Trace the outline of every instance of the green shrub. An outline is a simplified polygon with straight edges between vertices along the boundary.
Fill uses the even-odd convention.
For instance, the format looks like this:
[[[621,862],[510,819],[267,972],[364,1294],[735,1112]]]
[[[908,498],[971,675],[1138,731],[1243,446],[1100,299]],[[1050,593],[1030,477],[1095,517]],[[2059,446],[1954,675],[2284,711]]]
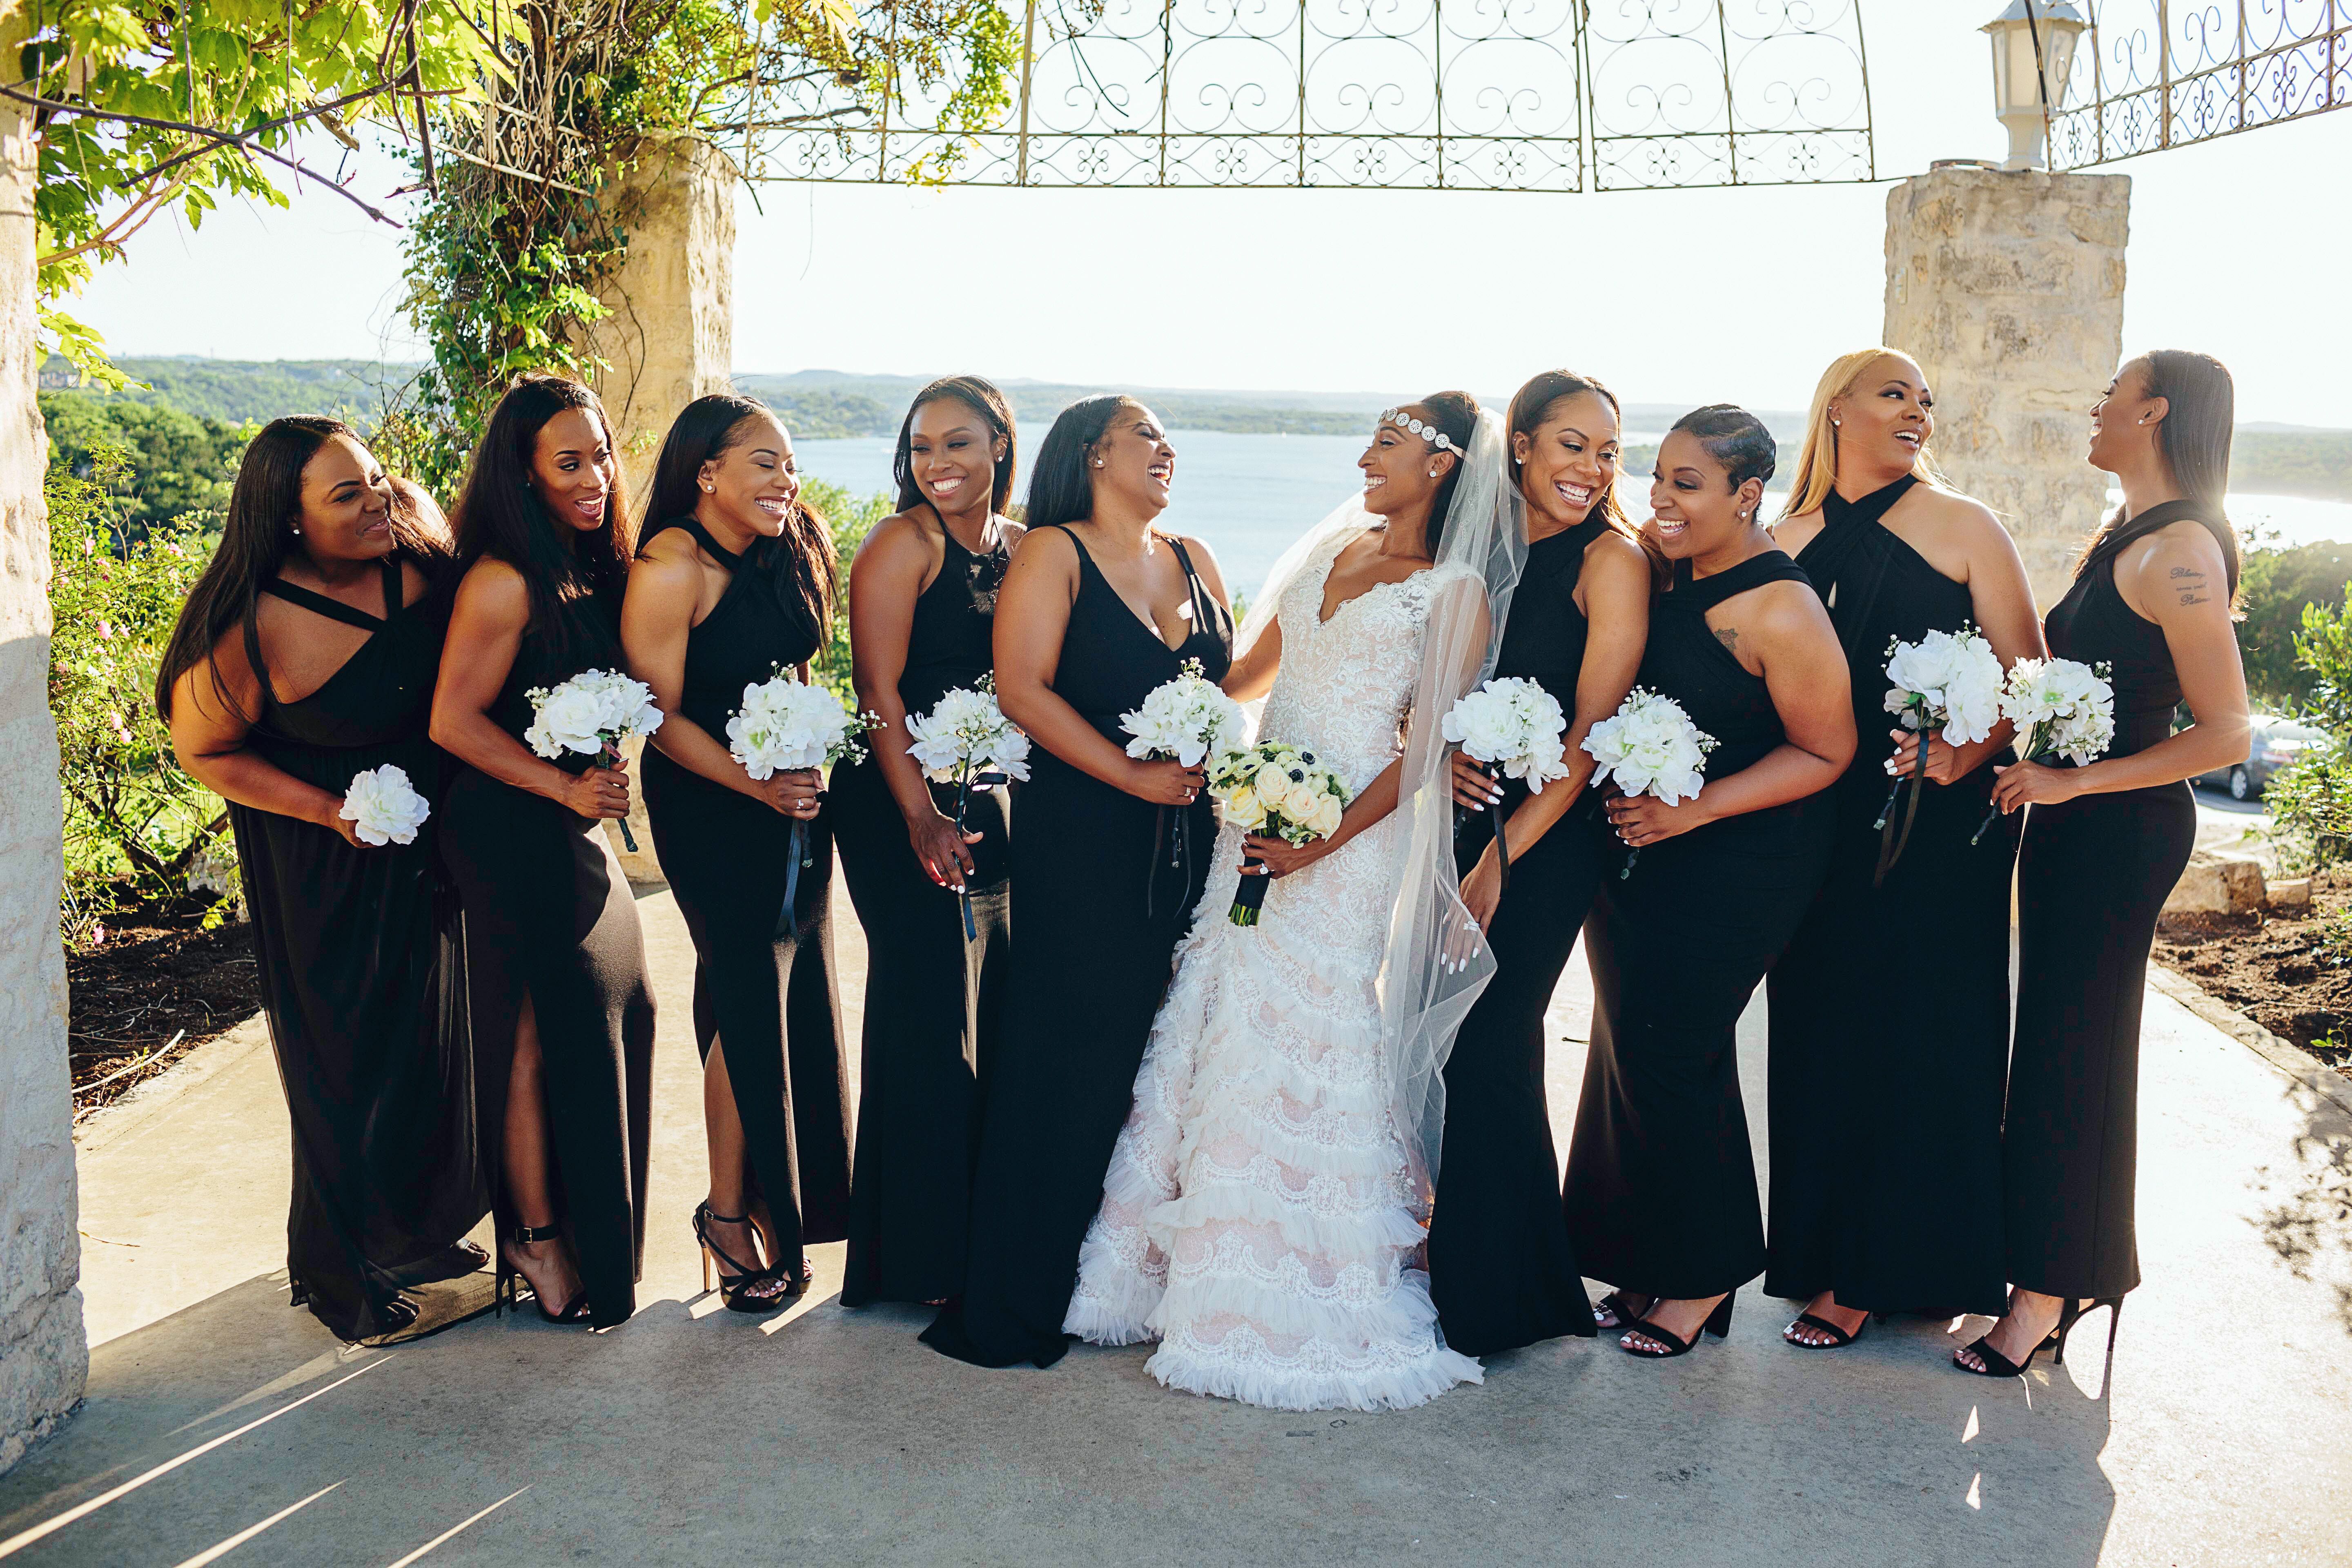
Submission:
[[[89,450],[87,475],[54,462],[45,481],[51,548],[50,601],[54,617],[48,695],[58,734],[65,819],[64,927],[68,942],[87,942],[103,919],[128,904],[177,898],[187,891],[188,873],[206,849],[227,852],[223,803],[179,766],[151,695],[156,670],[179,612],[209,552],[201,513],[150,524],[142,540],[123,546],[119,534],[134,466],[128,449],[101,444]]]
[[[844,487],[812,478],[803,479],[803,499],[828,526],[834,542],[841,596],[826,646],[817,653],[813,674],[854,707],[847,593],[851,566],[858,547],[874,526],[895,510],[893,496],[878,491],[860,500]]]
[[[2258,706],[2273,711],[2301,712],[2309,709],[2318,675],[2297,656],[2296,638],[2305,626],[2304,613],[2309,606],[2339,607],[2346,603],[2347,581],[2352,581],[2352,543],[2323,542],[2289,550],[2249,552],[2244,560],[2242,580],[2243,617],[2236,628],[2250,692]]]
[[[166,405],[70,392],[44,392],[38,399],[51,446],[51,461],[89,479],[97,452],[118,453],[128,467],[107,482],[119,505],[113,514],[121,538],[138,538],[152,525],[201,512],[216,525],[226,506],[236,469],[254,430],[193,416]]]

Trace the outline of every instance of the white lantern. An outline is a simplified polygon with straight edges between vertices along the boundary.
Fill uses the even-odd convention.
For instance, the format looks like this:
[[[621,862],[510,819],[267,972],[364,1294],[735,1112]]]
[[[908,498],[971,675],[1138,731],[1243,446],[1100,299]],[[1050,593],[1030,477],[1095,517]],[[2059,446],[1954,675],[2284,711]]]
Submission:
[[[2069,0],[2013,0],[2000,15],[1979,29],[1990,38],[1997,115],[2010,132],[2011,146],[2005,170],[2043,168],[2046,113],[2063,108],[2077,41],[2088,24]],[[2040,69],[2035,68],[2038,39]]]

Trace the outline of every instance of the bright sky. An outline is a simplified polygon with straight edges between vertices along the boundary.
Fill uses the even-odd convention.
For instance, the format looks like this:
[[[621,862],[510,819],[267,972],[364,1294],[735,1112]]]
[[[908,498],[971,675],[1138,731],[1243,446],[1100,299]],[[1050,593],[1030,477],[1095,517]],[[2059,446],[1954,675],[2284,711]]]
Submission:
[[[739,204],[734,364],[746,373],[813,368],[1181,387],[1507,392],[1534,368],[1566,363],[1601,376],[1629,400],[1801,407],[1827,359],[1880,336],[1885,184],[1550,195],[1447,192],[913,190],[860,185],[772,185]],[[2242,419],[2352,427],[2352,324],[2339,296],[2352,235],[2352,110],[2115,165],[2134,179],[2125,345],[2190,347],[2219,354],[2236,373]],[[332,195],[312,192],[288,211],[225,210],[195,232],[158,221],[85,294],[78,310],[123,354],[191,353],[236,358],[419,357],[399,318],[399,237]],[[1989,48],[1974,29],[1999,9],[1995,0],[1864,0],[1880,172],[1890,182],[1943,156],[2001,156],[2006,135],[1991,115]],[[377,195],[395,181],[374,161],[362,180]]]

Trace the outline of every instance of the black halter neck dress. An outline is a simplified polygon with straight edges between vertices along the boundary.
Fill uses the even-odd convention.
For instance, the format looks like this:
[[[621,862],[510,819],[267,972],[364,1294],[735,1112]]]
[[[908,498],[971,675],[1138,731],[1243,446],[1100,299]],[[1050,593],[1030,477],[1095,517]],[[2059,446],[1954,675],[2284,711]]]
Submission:
[[[1107,784],[1036,746],[1011,834],[1015,930],[1001,1047],[990,1068],[973,1195],[966,1285],[922,1336],[943,1353],[982,1365],[1053,1364],[1067,1349],[1063,1325],[1075,1286],[1080,1244],[1100,1205],[1114,1143],[1127,1118],[1150,1026],[1205,885],[1216,815],[1206,792],[1190,807],[1164,809]],[[1181,543],[1171,542],[1190,583],[1192,633],[1173,649],[1119,597],[1073,530],[1065,529],[1078,553],[1079,578],[1057,664],[1055,690],[1107,737],[1125,745],[1118,720],[1195,658],[1208,679],[1221,680],[1231,666],[1231,613],[1202,586]],[[1189,818],[1190,854],[1181,868],[1168,864],[1178,817]]]
[[[2182,782],[2028,807],[2018,875],[2019,981],[2002,1152],[2006,1254],[2011,1282],[2040,1293],[2077,1298],[2119,1297],[2139,1284],[2135,1217],[2137,1064],[2147,965],[2158,916],[2195,847],[2195,806],[2189,784]],[[2227,543],[2226,522],[2185,500],[2155,506],[2119,527],[2090,557],[2044,625],[2053,655],[2111,668],[2116,733],[2105,757],[2128,756],[2167,739],[2183,691],[2162,630],[2125,604],[2114,583],[2115,558],[2126,546],[2172,523],[2193,518]]]
[[[971,790],[963,806],[966,826],[983,836],[971,849],[977,871],[967,880],[973,933],[967,937],[961,899],[926,876],[913,851],[907,825],[877,758],[836,773],[828,800],[850,893],[869,937],[856,1144],[843,1304],[937,1300],[962,1285],[981,1065],[994,1054],[1010,943],[1005,791]],[[975,689],[993,669],[992,637],[996,594],[1010,560],[1006,546],[975,555],[944,529],[940,571],[916,600],[898,696],[909,716],[926,713],[951,689]],[[958,809],[953,784],[933,784],[932,804],[950,819]]]
[[[806,1246],[841,1240],[845,1234],[849,1186],[849,1098],[831,942],[832,827],[826,809],[806,826],[792,921],[779,920],[791,869],[793,820],[761,801],[687,769],[648,743],[641,766],[656,853],[697,951],[693,1023],[698,1052],[722,1048],[751,1165],[750,1197],[767,1207],[777,1254],[768,1261],[797,1279]],[[707,616],[689,630],[679,711],[722,744],[747,687],[792,670],[815,654],[824,637],[803,609],[782,597],[765,572],[719,544],[698,520],[687,516],[654,531],[683,531],[731,574],[730,585]]]
[[[414,844],[356,847],[330,828],[234,803],[228,806],[253,929],[261,994],[291,1118],[293,1187],[288,1226],[291,1299],[346,1341],[399,1329],[399,1274],[430,1260],[462,1237],[488,1207],[484,1175],[476,1155],[470,1059],[455,901],[436,897],[436,821],[428,817]],[[296,585],[272,580],[262,591],[319,616],[369,632],[368,637],[322,685],[303,699],[281,703],[260,668],[261,707],[247,745],[286,773],[340,795],[359,772],[396,764],[440,816],[446,760],[426,735],[442,633],[425,601],[404,605],[401,565],[388,558],[381,574],[385,612],[380,618]]]
[[[558,803],[465,766],[452,781],[443,824],[443,851],[463,901],[483,1159],[500,1175],[500,1228],[520,1223],[503,1194],[502,1140],[517,1024],[526,998],[532,1005],[541,1055],[560,1219],[573,1246],[595,1327],[613,1327],[632,1316],[642,1264],[656,1013],[634,897],[603,826]],[[555,613],[561,626],[528,628],[489,718],[519,741],[533,721],[530,689],[553,687],[585,670],[625,668],[617,637],[618,594],[570,598]],[[593,763],[592,755],[565,753],[555,765],[577,773]]]
[[[1545,1090],[1545,1014],[1586,919],[1601,870],[1602,847],[1591,824],[1598,798],[1590,793],[1531,847],[1514,847],[1514,859],[1487,937],[1498,969],[1464,1021],[1444,1067],[1446,1138],[1427,1241],[1431,1288],[1446,1344],[1464,1354],[1487,1355],[1560,1335],[1591,1335],[1593,1320],[1559,1198],[1560,1173]],[[1584,523],[1531,544],[1503,634],[1495,675],[1534,679],[1572,714],[1591,627],[1574,598],[1587,551],[1610,526],[1597,514]],[[1493,837],[1495,812],[1467,817],[1457,840],[1457,868],[1466,876]],[[1499,813],[1507,819],[1528,796],[1523,783],[1507,780]]]
[[[1769,1295],[1805,1300],[1832,1289],[1843,1308],[1925,1313],[2000,1312],[2005,1294],[1999,1215],[2000,1131],[2009,1022],[2009,897],[2016,839],[2015,818],[2001,818],[1972,846],[1995,780],[1991,760],[1950,786],[1926,783],[1903,855],[1874,887],[1882,838],[1874,825],[1892,782],[1885,770],[1895,720],[1884,710],[1889,644],[1958,630],[1973,620],[1972,596],[1882,523],[1916,481],[1910,476],[1850,503],[1833,491],[1822,504],[1823,528],[1796,558],[1823,599],[1847,654],[1859,743],[1854,759],[1832,793],[1836,819],[1828,880],[1770,976]],[[1935,1004],[1918,1005],[1928,976]]]
[[[1570,1235],[1588,1275],[1654,1298],[1700,1299],[1737,1289],[1763,1268],[1762,1217],[1737,1058],[1736,1025],[1760,981],[1795,931],[1824,875],[1832,816],[1828,791],[1774,807],[1716,821],[1644,847],[1623,879],[1624,848],[1603,821],[1598,826],[1609,861],[1584,934],[1596,992],[1591,1039],[1563,1194]],[[1761,760],[1786,738],[1764,679],[1748,672],[1706,625],[1706,611],[1769,582],[1808,580],[1788,555],[1774,549],[1702,579],[1680,561],[1671,591],[1656,595],[1638,684],[1677,700],[1698,728],[1718,741],[1704,769],[1708,780],[1726,779]]]

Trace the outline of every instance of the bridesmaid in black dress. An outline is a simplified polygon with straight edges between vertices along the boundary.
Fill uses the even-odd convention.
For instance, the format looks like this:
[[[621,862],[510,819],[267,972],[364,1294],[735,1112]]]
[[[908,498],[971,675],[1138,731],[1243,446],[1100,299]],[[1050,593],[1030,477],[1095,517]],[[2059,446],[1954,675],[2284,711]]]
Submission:
[[[1134,399],[1108,395],[1084,400],[1063,411],[1044,443],[1031,483],[1024,538],[1002,591],[993,639],[1001,704],[1035,743],[1010,845],[1017,925],[1000,1048],[989,1070],[963,1289],[922,1336],[942,1352],[982,1365],[1053,1364],[1067,1348],[1063,1328],[1085,1232],[1100,1205],[1105,1176],[1154,1016],[1204,885],[1215,819],[1200,769],[1128,757],[1118,719],[1194,659],[1212,682],[1231,667],[1232,624],[1224,586],[1206,547],[1152,527],[1167,504],[1176,456],[1156,417]],[[1189,837],[1190,854],[1171,855]]]
[[[954,786],[930,784],[908,752],[907,716],[929,712],[949,689],[976,689],[992,675],[994,603],[1022,528],[1005,518],[1016,462],[1016,427],[1001,392],[975,376],[935,381],[918,395],[898,434],[898,512],[877,525],[858,550],[850,605],[855,677],[861,708],[881,717],[865,763],[838,773],[829,799],[850,892],[869,941],[857,1138],[843,1305],[942,1300],[962,1282],[981,1064],[993,1054],[1010,940],[1004,792],[970,791],[960,836]],[[969,900],[971,934],[960,904]]]
[[[710,1186],[692,1223],[729,1309],[772,1312],[804,1289],[814,1274],[803,1249],[844,1237],[849,1188],[848,1094],[830,945],[831,844],[817,770],[793,770],[755,782],[730,752],[726,729],[747,689],[783,671],[809,679],[809,661],[824,642],[835,590],[830,532],[803,502],[790,436],[767,407],[739,396],[698,397],[674,422],[658,458],[639,558],[631,574],[621,629],[632,673],[649,687],[667,717],[644,752],[644,784],[656,850],[696,947],[695,1030],[701,1057]],[[804,825],[799,874],[792,877],[793,824]],[[787,885],[793,887],[791,918],[781,908]]]
[[[2247,694],[2231,614],[2239,582],[2239,550],[2223,509],[2234,423],[2233,384],[2226,368],[2208,355],[2168,349],[2126,362],[2092,413],[2089,462],[2116,478],[2125,500],[2078,560],[2072,587],[2045,621],[2053,655],[2111,668],[2116,733],[2106,753],[2084,767],[2025,761],[2000,769],[1993,797],[2006,812],[2030,805],[2019,868],[2020,970],[2003,1145],[2003,1220],[2011,1293],[2004,1318],[1954,1358],[1968,1372],[2012,1376],[2053,1334],[2060,1360],[2066,1333],[2087,1305],[2110,1305],[2110,1349],[2124,1295],[2140,1283],[2135,1226],[2137,1060],[2147,963],[2157,920],[2195,844],[2195,808],[2187,779],[2243,760],[2248,743]],[[2197,721],[2174,734],[2171,716],[2184,696]]]
[[[243,457],[219,546],[185,606],[159,673],[156,697],[184,767],[230,803],[263,999],[292,1121],[293,1193],[288,1226],[291,1298],[347,1342],[425,1327],[402,1287],[472,1270],[488,1259],[462,1238],[488,1206],[474,1149],[470,1070],[454,912],[436,898],[434,820],[409,844],[367,844],[339,810],[356,773],[395,764],[438,811],[444,761],[425,732],[441,634],[426,595],[448,565],[447,545],[405,511],[366,447],[340,421],[303,416],[272,421]]]
[[[1606,871],[1585,935],[1596,990],[1592,1037],[1563,1194],[1570,1237],[1587,1272],[1619,1288],[1606,1300],[1626,1351],[1649,1357],[1677,1355],[1728,1328],[1732,1293],[1764,1265],[1761,1214],[1738,1073],[1736,1022],[1817,891],[1827,862],[1831,786],[1850,762],[1855,742],[1843,656],[1820,600],[1756,516],[1776,453],[1772,435],[1751,414],[1721,405],[1685,415],[1661,445],[1652,490],[1652,534],[1675,566],[1671,585],[1655,598],[1638,684],[1676,700],[1699,730],[1717,738],[1699,794],[1676,805],[1612,795],[1604,803],[1614,838],[1640,851],[1627,876]]]
[[[1837,821],[1827,883],[1769,979],[1770,1165],[1766,1293],[1808,1303],[1783,1337],[1801,1348],[1842,1347],[1864,1331],[1873,1311],[1950,1316],[1999,1310],[2004,1281],[2000,1227],[2000,1131],[2009,1026],[2009,928],[2015,826],[2005,823],[1971,843],[1988,811],[1993,756],[2009,746],[2009,726],[1958,749],[1932,735],[1916,817],[1882,879],[1879,816],[1889,790],[1889,758],[1907,777],[1916,771],[1917,743],[1884,710],[1889,644],[1974,626],[2006,666],[2042,651],[2031,588],[2011,537],[1988,508],[1941,485],[1925,452],[1934,430],[1933,396],[1915,361],[1874,347],[1840,357],[1820,381],[1790,504],[1775,533],[1823,598],[1847,656],[1860,745],[1832,794]],[[1916,1006],[1923,976],[1932,976],[1935,1005]]]
[[[431,719],[433,738],[465,765],[451,784],[443,817],[443,850],[463,900],[480,1129],[501,1140],[500,1272],[529,1284],[550,1321],[615,1326],[632,1315],[641,1267],[655,1016],[635,900],[600,824],[628,812],[626,776],[578,753],[541,760],[520,741],[535,714],[527,694],[588,670],[623,668],[616,624],[632,543],[608,425],[592,391],[558,376],[520,376],[491,415],[453,518],[461,573]]]
[[[1463,1023],[1444,1067],[1446,1137],[1428,1239],[1431,1287],[1447,1346],[1468,1355],[1486,1355],[1565,1334],[1591,1336],[1595,1325],[1559,1200],[1560,1176],[1545,1091],[1545,1014],[1585,920],[1601,871],[1602,846],[1591,825],[1596,804],[1583,795],[1594,763],[1580,743],[1593,724],[1613,713],[1633,684],[1647,633],[1651,568],[1614,492],[1621,446],[1619,403],[1601,384],[1563,370],[1536,375],[1512,399],[1508,417],[1517,482],[1525,501],[1529,549],[1501,639],[1495,676],[1532,679],[1558,700],[1567,714],[1568,776],[1531,795],[1519,781],[1497,781],[1459,752],[1453,759],[1457,802],[1471,811],[1456,841],[1464,903],[1485,930],[1499,967]],[[1512,862],[1505,888],[1492,825],[1499,813]]]

